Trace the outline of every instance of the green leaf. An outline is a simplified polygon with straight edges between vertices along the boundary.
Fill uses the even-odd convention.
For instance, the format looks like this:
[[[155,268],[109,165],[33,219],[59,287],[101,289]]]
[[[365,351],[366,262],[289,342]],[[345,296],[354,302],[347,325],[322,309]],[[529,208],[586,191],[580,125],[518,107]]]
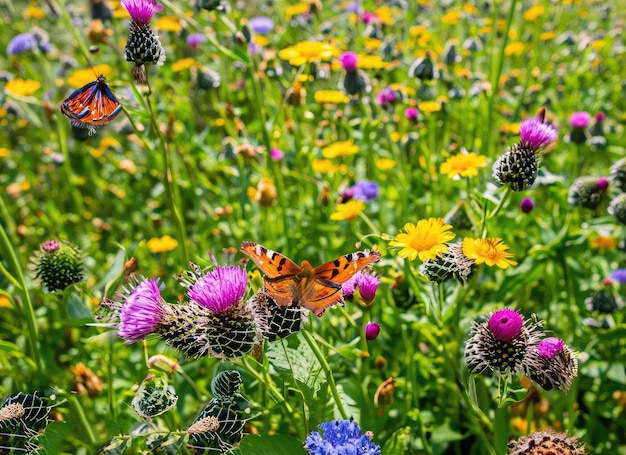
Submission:
[[[242,455],[306,455],[307,451],[304,449],[303,442],[293,437],[281,435],[271,436],[264,436],[250,435],[243,439],[239,447]]]
[[[62,453],[61,445],[66,439],[72,430],[71,426],[66,422],[55,421],[51,423],[46,427],[45,434],[37,439],[48,454],[57,453]]]
[[[92,320],[93,316],[85,304],[79,293],[73,285],[67,287],[63,294],[63,299],[67,309],[68,314],[72,320]]]

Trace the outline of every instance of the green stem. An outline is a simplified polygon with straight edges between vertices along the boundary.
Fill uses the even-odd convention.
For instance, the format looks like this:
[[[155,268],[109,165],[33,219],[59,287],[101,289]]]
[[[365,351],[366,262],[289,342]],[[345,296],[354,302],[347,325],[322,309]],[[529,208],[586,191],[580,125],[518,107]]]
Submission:
[[[312,336],[307,330],[302,330],[301,333],[311,349],[320,364],[325,375],[329,386],[337,407],[342,419],[348,419],[349,417],[340,398],[331,369],[329,365]]]
[[[512,193],[512,190],[510,186],[507,186],[504,194],[497,205],[491,213],[490,211],[488,218],[492,218],[496,216],[503,207],[510,194]]]
[[[28,338],[37,369],[38,377],[45,377],[43,364],[38,345],[38,329],[33,305],[18,255],[11,242],[4,228],[3,224],[0,224],[0,249],[3,253],[2,255],[13,268],[14,276],[18,283],[17,287],[21,295],[28,328]],[[4,204],[0,196],[0,202],[3,206]]]
[[[72,413],[76,420],[81,426],[88,439],[89,445],[94,446],[97,442],[97,440],[94,433],[92,429],[92,424],[88,420],[86,416],[83,408],[79,400],[76,395],[72,395],[68,397],[68,402],[73,411]]]
[[[517,0],[511,0],[509,8],[509,12],[504,30],[502,32],[502,41],[496,61],[496,67],[490,78],[491,88],[491,92],[487,102],[487,123],[484,127],[483,142],[482,146],[486,148],[486,156],[492,156],[491,151],[493,143],[490,139],[492,132],[498,130],[493,127],[494,102],[499,90],[499,82],[503,69],[505,49],[507,45],[509,32],[512,24],[517,3]],[[498,8],[493,8],[494,12],[492,18],[494,26],[493,31],[494,35],[498,33],[496,25]]]
[[[188,249],[187,237],[183,218],[176,204],[176,200],[174,192],[172,172],[171,168],[169,148],[165,139],[159,127],[154,110],[152,105],[150,96],[152,92],[148,81],[148,92],[146,102],[150,116],[152,127],[159,140],[159,147],[164,165],[164,184],[167,201],[169,207],[172,215],[173,221],[182,250],[183,262],[185,264],[189,263],[190,259]]]

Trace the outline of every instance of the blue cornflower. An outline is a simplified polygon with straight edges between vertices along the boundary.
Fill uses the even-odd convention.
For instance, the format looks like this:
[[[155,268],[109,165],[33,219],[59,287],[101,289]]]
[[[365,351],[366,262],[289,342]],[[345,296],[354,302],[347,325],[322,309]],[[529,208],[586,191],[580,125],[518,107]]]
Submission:
[[[612,272],[610,276],[612,278],[621,284],[621,285],[626,284],[626,269],[622,268],[623,269],[617,269]]]
[[[323,435],[316,431],[311,432],[309,436],[305,441],[305,449],[312,455],[381,455],[381,447],[372,443],[368,434],[362,434],[359,426],[351,419],[349,420],[340,420],[325,422],[319,425]]]
[[[362,200],[365,202],[369,202],[375,199],[379,196],[380,190],[379,185],[375,182],[366,180],[355,182],[355,184],[348,190],[351,192],[353,198],[356,199]]]
[[[36,47],[37,45],[37,41],[34,35],[30,33],[22,33],[13,37],[7,45],[6,50],[7,55],[12,56],[24,53]]]

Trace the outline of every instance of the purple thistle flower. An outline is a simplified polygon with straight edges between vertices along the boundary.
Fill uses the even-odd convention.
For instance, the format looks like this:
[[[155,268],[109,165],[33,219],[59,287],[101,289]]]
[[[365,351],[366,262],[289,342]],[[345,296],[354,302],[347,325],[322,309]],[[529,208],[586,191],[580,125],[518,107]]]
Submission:
[[[357,68],[358,56],[355,52],[349,51],[344,53],[339,57],[339,61],[340,61],[344,70],[351,72],[352,71],[356,71]]]
[[[578,111],[573,113],[568,117],[568,122],[572,128],[581,129],[586,128],[589,124],[591,120],[591,116],[588,112],[584,111]]]
[[[536,152],[540,149],[556,139],[558,134],[552,125],[545,123],[543,117],[538,116],[522,121],[520,128],[520,143],[522,147]]]
[[[273,30],[274,26],[274,21],[270,18],[266,16],[256,16],[249,19],[248,24],[249,28],[255,33],[261,35],[267,34]]]
[[[609,187],[610,181],[608,178],[604,177],[597,178],[596,185],[598,189],[598,190],[603,191],[607,189]]]
[[[349,297],[353,296],[356,289],[358,287],[361,303],[366,306],[370,305],[374,299],[381,279],[375,275],[366,273],[359,271],[348,280],[342,284],[342,292],[344,297]]]
[[[610,276],[612,278],[618,282],[622,285],[626,284],[626,269],[622,268],[624,269],[617,269],[612,272]]]
[[[188,289],[188,297],[200,305],[212,311],[219,313],[223,312],[237,305],[245,293],[247,281],[247,274],[245,270],[239,267],[233,266],[218,266],[207,274],[199,277],[195,283]]]
[[[541,341],[537,346],[537,351],[540,356],[544,358],[552,358],[563,351],[564,347],[564,343],[561,339],[554,337],[548,337]]]
[[[270,150],[270,154],[273,161],[277,161],[281,160],[284,156],[284,152],[277,148],[273,147]]]
[[[159,325],[163,308],[166,304],[161,295],[158,279],[150,278],[139,283],[132,289],[119,310],[118,336],[127,340],[127,345],[141,340],[156,330]]]
[[[352,198],[361,200],[365,202],[369,202],[375,199],[379,196],[380,190],[379,186],[376,182],[364,180],[355,183],[352,187],[348,189],[348,194],[352,195]]]
[[[369,322],[366,324],[365,331],[365,336],[367,340],[368,341],[372,341],[376,339],[380,333],[381,329],[381,326],[377,323]]]
[[[7,55],[12,56],[24,53],[36,47],[37,45],[37,41],[34,35],[30,33],[22,33],[13,37],[7,45],[6,50]]]
[[[135,23],[140,24],[147,24],[151,19],[159,6],[152,0],[121,0],[121,4],[128,12]]]
[[[58,240],[47,240],[41,245],[41,249],[45,252],[47,253],[51,253],[58,250],[60,248],[60,244]]]
[[[522,200],[520,204],[520,208],[522,212],[527,214],[531,212],[534,208],[534,203],[533,199],[527,197]]]
[[[186,40],[188,45],[193,49],[197,49],[200,45],[206,41],[206,37],[204,34],[200,33],[194,33],[189,35],[188,35]]]
[[[416,122],[418,117],[419,112],[417,108],[418,107],[410,106],[405,111],[405,116],[408,120],[412,122]]]
[[[489,328],[494,337],[503,341],[510,342],[520,334],[524,323],[523,317],[516,311],[506,308],[495,311],[488,321]]]

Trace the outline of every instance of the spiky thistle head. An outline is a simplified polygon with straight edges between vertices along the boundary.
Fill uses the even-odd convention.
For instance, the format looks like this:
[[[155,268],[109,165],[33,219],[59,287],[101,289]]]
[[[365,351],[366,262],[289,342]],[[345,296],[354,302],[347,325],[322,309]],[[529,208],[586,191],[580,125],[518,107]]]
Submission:
[[[45,287],[49,291],[53,292],[58,291],[62,291],[70,285],[84,280],[83,255],[78,247],[64,240],[49,240],[41,244],[39,251],[34,254],[31,268],[35,276]]]

